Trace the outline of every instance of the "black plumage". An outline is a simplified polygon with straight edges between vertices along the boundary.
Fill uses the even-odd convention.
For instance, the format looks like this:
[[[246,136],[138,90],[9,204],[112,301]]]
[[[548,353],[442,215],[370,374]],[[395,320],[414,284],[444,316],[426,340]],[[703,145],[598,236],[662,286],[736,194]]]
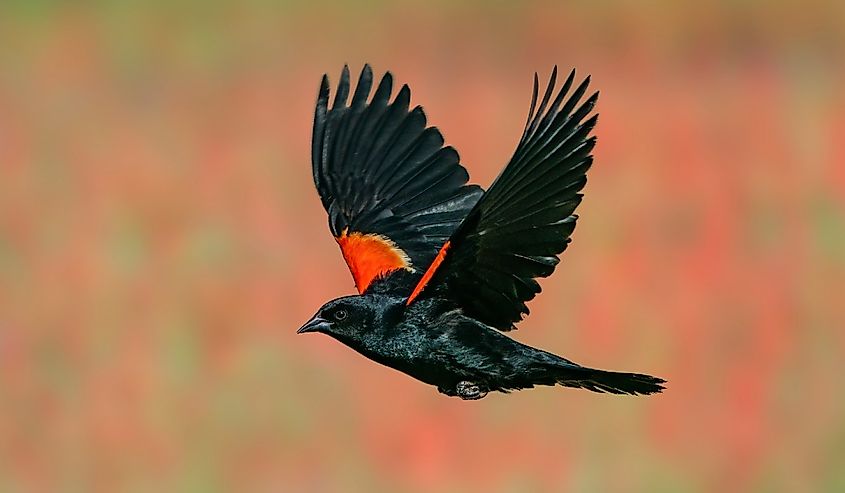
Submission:
[[[329,301],[299,332],[324,332],[371,359],[437,387],[443,393],[474,400],[493,390],[505,392],[541,385],[558,385],[619,394],[649,394],[662,391],[664,380],[642,374],[610,372],[583,367],[561,357],[519,343],[499,331],[508,331],[528,313],[527,303],[542,290],[536,279],[552,274],[570,240],[577,218],[574,212],[581,200],[596,140],[592,134],[598,115],[591,115],[599,93],[584,98],[589,84],[589,76],[572,89],[576,75],[573,69],[557,92],[557,67],[538,105],[539,82],[535,73],[531,106],[525,129],[512,158],[487,192],[474,185],[466,185],[468,176],[453,148],[446,146],[438,129],[426,126],[426,118],[420,106],[410,109],[410,91],[405,84],[391,103],[392,76],[387,72],[368,102],[373,80],[371,68],[365,65],[349,104],[350,83],[348,68],[344,67],[332,107],[328,108],[329,86],[327,75],[322,79],[315,115],[312,158],[315,184],[329,216],[329,223],[355,279],[360,294]]]

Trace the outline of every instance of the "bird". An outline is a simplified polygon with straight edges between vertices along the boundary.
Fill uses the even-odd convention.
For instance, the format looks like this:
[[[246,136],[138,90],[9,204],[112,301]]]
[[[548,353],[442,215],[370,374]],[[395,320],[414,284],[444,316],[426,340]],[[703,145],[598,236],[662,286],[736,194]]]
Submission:
[[[506,334],[530,312],[526,304],[542,291],[537,279],[551,275],[571,240],[596,139],[592,134],[598,117],[593,111],[600,93],[587,94],[590,76],[577,83],[574,68],[558,87],[558,69],[554,66],[544,93],[539,97],[539,77],[535,71],[528,119],[512,157],[487,190],[472,184],[456,150],[446,144],[438,127],[428,125],[422,106],[410,106],[411,92],[405,83],[393,97],[393,75],[387,71],[374,88],[373,68],[365,63],[353,91],[348,64],[343,67],[331,106],[329,76],[324,74],[318,89],[312,136],[312,176],[328,218],[329,227],[354,280],[357,293],[326,302],[296,333],[323,333],[372,360],[434,387],[443,395],[476,401],[491,392],[507,393],[542,385],[585,389],[599,393],[645,395],[662,392],[666,380],[645,374],[608,371],[586,367],[558,355],[520,343]]]

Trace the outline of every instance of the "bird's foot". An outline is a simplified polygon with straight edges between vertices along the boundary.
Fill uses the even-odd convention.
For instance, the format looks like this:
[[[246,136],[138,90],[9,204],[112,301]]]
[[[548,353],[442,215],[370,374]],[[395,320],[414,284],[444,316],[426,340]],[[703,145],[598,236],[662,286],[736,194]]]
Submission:
[[[461,381],[456,386],[455,391],[457,396],[464,400],[477,400],[486,396],[488,392],[486,388],[483,388],[477,384],[467,381]]]

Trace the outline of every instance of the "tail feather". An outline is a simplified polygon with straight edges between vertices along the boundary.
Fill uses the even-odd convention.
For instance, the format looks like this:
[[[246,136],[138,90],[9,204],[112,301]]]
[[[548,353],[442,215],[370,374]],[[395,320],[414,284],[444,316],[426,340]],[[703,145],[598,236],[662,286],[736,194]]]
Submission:
[[[559,373],[556,379],[558,384],[566,387],[581,388],[600,393],[639,395],[646,395],[663,392],[666,380],[648,375],[635,373],[614,372],[581,367],[568,367]]]

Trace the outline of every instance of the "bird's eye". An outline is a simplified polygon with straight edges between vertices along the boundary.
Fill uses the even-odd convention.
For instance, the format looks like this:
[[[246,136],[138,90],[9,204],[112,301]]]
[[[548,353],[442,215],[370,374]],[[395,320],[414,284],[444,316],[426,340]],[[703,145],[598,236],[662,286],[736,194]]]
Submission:
[[[334,313],[334,317],[337,321],[341,321],[347,318],[347,312],[344,310],[338,310]]]

